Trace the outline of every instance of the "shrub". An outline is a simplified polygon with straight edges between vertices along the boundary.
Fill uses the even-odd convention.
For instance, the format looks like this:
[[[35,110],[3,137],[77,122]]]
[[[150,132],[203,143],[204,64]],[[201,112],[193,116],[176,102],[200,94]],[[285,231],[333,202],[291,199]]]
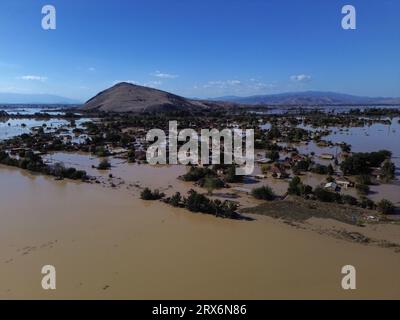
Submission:
[[[357,190],[359,194],[364,195],[368,195],[370,191],[370,189],[368,185],[361,184],[357,184],[356,187]]]
[[[95,148],[95,152],[96,156],[101,157],[105,157],[109,155],[109,152],[102,146]]]
[[[261,170],[263,174],[267,174],[269,171],[271,167],[271,165],[266,164],[262,164],[261,166]]]
[[[178,191],[176,194],[169,198],[168,198],[166,202],[171,205],[175,207],[180,207],[182,204],[182,197],[180,193]]]
[[[280,156],[279,152],[275,150],[271,150],[266,152],[266,157],[272,160],[272,161],[276,161],[279,160]]]
[[[382,199],[381,201],[377,203],[377,207],[380,212],[384,214],[393,214],[395,209],[395,207],[392,202],[388,201],[390,200]]]
[[[129,150],[127,154],[128,162],[131,163],[135,162],[135,150]]]
[[[342,201],[344,204],[353,205],[357,205],[358,203],[357,199],[354,197],[350,195],[343,195],[342,197]]]
[[[224,178],[225,182],[230,183],[239,183],[243,181],[243,176],[239,175],[236,175],[236,166],[234,165],[230,165],[229,168],[228,168]]]
[[[364,175],[360,175],[356,177],[356,181],[358,184],[365,185],[370,185],[372,184],[371,177],[367,174],[362,174]]]
[[[222,217],[236,219],[240,217],[236,212],[238,205],[230,201],[226,201],[222,202],[217,199],[213,201],[201,194],[200,194],[193,190],[189,190],[188,197],[183,199],[183,206],[187,209],[192,212],[198,212],[207,214],[211,214]]]
[[[316,164],[314,168],[313,167],[312,172],[317,174],[324,175],[328,174],[328,167],[323,165],[317,164]]]
[[[383,163],[382,168],[382,177],[383,181],[388,182],[394,179],[395,177],[395,167],[394,163],[388,160],[387,160]]]
[[[200,185],[202,187],[207,189],[209,194],[212,194],[213,190],[222,188],[225,186],[224,182],[220,179],[215,177],[208,176],[201,180]]]
[[[307,195],[312,193],[312,187],[308,185],[304,185],[301,180],[298,176],[295,176],[291,181],[289,184],[288,190],[288,194],[293,195],[302,196]]]
[[[103,159],[99,164],[97,168],[100,170],[107,170],[111,168],[111,165],[107,159]]]
[[[191,181],[196,182],[203,178],[204,178],[207,176],[212,176],[216,174],[211,170],[207,168],[195,167],[190,167],[190,170],[186,174],[182,176],[182,179],[185,181]]]
[[[371,209],[371,210],[376,208],[376,206],[374,202],[370,199],[366,197],[361,197],[360,200],[361,201],[360,204],[361,207],[367,209]]]
[[[317,187],[314,191],[314,194],[317,199],[318,200],[324,202],[339,202],[341,199],[341,195],[334,192],[329,191],[321,187]]]
[[[165,195],[164,193],[160,193],[157,189],[152,192],[149,188],[145,188],[141,193],[141,199],[144,200],[157,200],[162,199]]]
[[[275,195],[271,188],[268,186],[261,186],[263,187],[256,188],[252,190],[252,196],[257,199],[271,201],[275,199]]]

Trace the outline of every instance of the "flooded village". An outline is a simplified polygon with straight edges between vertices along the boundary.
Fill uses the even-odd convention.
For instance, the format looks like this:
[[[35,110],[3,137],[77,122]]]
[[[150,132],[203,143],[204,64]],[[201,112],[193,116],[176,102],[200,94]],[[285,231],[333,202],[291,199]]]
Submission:
[[[343,112],[325,112],[318,109],[295,109],[282,113],[271,110],[262,113],[244,109],[230,110],[171,111],[164,113],[123,114],[115,113],[85,112],[79,109],[13,108],[2,108],[0,115],[0,170],[3,198],[7,193],[7,179],[16,174],[32,176],[33,190],[43,190],[43,204],[33,204],[29,201],[23,205],[22,213],[16,213],[11,202],[1,198],[2,214],[21,214],[29,220],[30,205],[42,212],[55,225],[62,214],[61,221],[77,218],[77,212],[71,214],[71,207],[82,206],[81,224],[75,237],[84,237],[88,224],[95,223],[97,218],[104,224],[117,224],[116,219],[139,219],[130,231],[119,223],[111,228],[122,228],[125,235],[146,230],[146,240],[156,232],[167,232],[161,227],[165,223],[181,223],[172,228],[180,240],[186,239],[189,245],[195,245],[204,236],[193,229],[205,227],[218,242],[233,241],[242,253],[250,244],[256,249],[248,262],[256,269],[267,264],[271,255],[278,254],[280,247],[271,249],[260,257],[254,256],[265,249],[266,241],[277,241],[287,234],[288,245],[292,246],[291,237],[305,237],[307,250],[313,248],[324,256],[326,249],[333,245],[331,262],[346,252],[361,261],[365,250],[385,255],[377,269],[384,269],[388,260],[399,261],[400,247],[398,211],[400,206],[399,161],[400,110],[396,107],[359,109],[352,107]],[[169,120],[177,120],[181,128],[250,128],[255,130],[256,163],[254,173],[248,176],[236,176],[235,165],[148,165],[146,159],[146,132],[153,128],[167,129]],[[63,297],[73,294],[78,287],[84,297],[103,296],[112,291],[114,297],[139,297],[143,292],[130,291],[117,281],[100,285],[95,274],[90,277],[90,288],[86,291],[77,284],[59,295]],[[21,245],[16,254],[25,257],[41,250],[39,244]],[[167,279],[162,278],[164,296],[179,297],[184,282],[175,290],[170,287]],[[270,294],[266,284],[272,280],[267,276],[251,297],[265,298]],[[75,195],[75,200],[50,199],[44,195],[61,192]],[[137,250],[146,257],[145,252],[135,247],[140,244],[122,240],[112,251],[120,246],[130,250]],[[234,298],[242,295],[228,294],[221,279],[215,279],[216,291]],[[91,259],[100,259],[111,254],[92,247]],[[369,297],[379,292],[380,284],[373,283],[374,290],[367,289],[359,294]],[[20,297],[17,290],[10,288],[0,295]],[[235,259],[235,250],[222,255],[231,264]],[[199,279],[204,261],[190,272]],[[293,296],[312,297],[318,291],[308,290]],[[250,294],[250,286],[239,281],[243,294]],[[104,231],[95,231],[92,246],[99,243],[98,233],[104,235]],[[387,296],[397,296],[399,288],[393,285]],[[3,251],[12,254],[12,248],[21,242],[16,240]],[[18,258],[5,258],[5,267],[10,267]],[[58,246],[54,239],[42,250],[48,250]],[[341,292],[333,290],[326,297],[341,297]],[[176,237],[163,238],[166,244],[177,241]],[[185,254],[185,259],[196,259],[189,253],[179,245]],[[13,202],[22,200],[28,195],[20,194],[18,200],[9,194]],[[130,257],[126,262],[134,268],[136,258]],[[108,273],[113,267],[107,262],[102,272]],[[182,234],[190,231],[195,234],[190,240]],[[234,268],[232,277],[237,277],[243,272]],[[170,275],[168,260],[161,263]],[[146,297],[161,297],[153,292],[148,292]],[[88,204],[89,199],[97,199],[96,203]],[[33,289],[32,296],[42,295]],[[329,269],[319,271],[323,277]],[[253,289],[257,279],[250,280]],[[28,190],[22,185],[15,190]],[[202,289],[191,294],[195,298]],[[228,231],[225,239],[218,237]],[[168,250],[173,256],[181,254]],[[16,181],[27,179],[14,177]],[[262,241],[256,237],[268,237]],[[274,286],[275,294],[280,289]]]
[[[255,130],[256,167],[252,175],[242,177],[234,174],[234,165],[192,165],[177,169],[166,165],[164,169],[184,173],[176,176],[177,180],[189,182],[210,194],[218,190],[228,198],[233,196],[239,199],[253,194],[263,186],[267,194],[261,196],[271,201],[293,195],[307,199],[351,205],[379,211],[387,216],[394,215],[399,205],[399,190],[398,178],[400,163],[400,146],[396,143],[400,132],[400,110],[395,108],[371,108],[363,110],[350,108],[344,113],[325,113],[317,109],[292,111],[284,114],[256,114],[243,109],[232,112],[228,110],[204,110],[197,113],[180,111],[161,114],[154,113],[134,115],[83,113],[77,110],[34,110],[28,108],[24,110],[1,111],[0,143],[2,164],[21,168],[32,172],[43,173],[59,179],[66,178],[94,183],[103,183],[114,188],[116,180],[127,185],[132,182],[125,176],[118,176],[119,166],[147,166],[146,151],[149,144],[146,140],[146,133],[153,128],[167,129],[169,120],[178,120],[180,127],[198,130],[202,128],[250,128]],[[158,189],[164,189],[168,186],[159,185]]]

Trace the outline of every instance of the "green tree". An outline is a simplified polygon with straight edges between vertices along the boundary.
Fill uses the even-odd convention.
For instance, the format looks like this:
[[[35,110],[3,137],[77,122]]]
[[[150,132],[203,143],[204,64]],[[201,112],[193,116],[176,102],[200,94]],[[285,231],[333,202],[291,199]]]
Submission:
[[[370,187],[367,185],[361,184],[357,184],[356,187],[357,190],[360,195],[368,195],[370,191]]]
[[[212,194],[215,189],[222,188],[224,184],[219,178],[211,177],[212,176],[206,176],[202,185],[203,188],[207,189],[209,195],[213,195]]]
[[[386,182],[388,182],[394,179],[395,177],[395,171],[396,169],[394,163],[388,160],[385,160],[383,164],[381,169],[382,171],[382,179]]]
[[[393,214],[395,209],[395,207],[393,203],[386,199],[382,199],[381,201],[377,203],[377,207],[380,212],[384,214]]]
[[[275,162],[275,161],[279,160],[280,156],[279,152],[275,150],[270,150],[266,152],[266,157],[270,159]]]
[[[111,165],[107,159],[103,159],[99,164],[97,168],[99,169],[97,170],[107,170],[111,168]]]

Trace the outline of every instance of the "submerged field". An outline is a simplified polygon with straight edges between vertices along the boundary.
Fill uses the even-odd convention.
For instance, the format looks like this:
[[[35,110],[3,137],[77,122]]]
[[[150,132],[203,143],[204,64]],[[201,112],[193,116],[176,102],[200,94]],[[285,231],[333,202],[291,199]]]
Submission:
[[[181,209],[174,209],[159,202],[149,203],[140,200],[128,192],[121,192],[100,186],[53,180],[45,177],[31,175],[18,170],[0,167],[0,220],[0,249],[1,298],[55,298],[190,299],[342,298],[400,298],[400,279],[398,272],[400,265],[400,254],[391,249],[354,243],[305,229],[298,229],[275,220],[257,215],[254,221],[236,221],[189,213]],[[357,268],[358,290],[350,292],[341,289],[341,267],[351,263]],[[47,264],[53,264],[57,270],[57,291],[47,292],[41,289],[41,267]],[[395,236],[399,231],[389,226],[379,226],[377,231],[369,230],[375,236],[380,233],[393,234],[392,241],[400,242]]]

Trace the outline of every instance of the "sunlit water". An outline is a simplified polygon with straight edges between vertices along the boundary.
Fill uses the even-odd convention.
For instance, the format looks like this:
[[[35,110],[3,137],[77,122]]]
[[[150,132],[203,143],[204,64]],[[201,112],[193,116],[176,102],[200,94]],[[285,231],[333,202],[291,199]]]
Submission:
[[[73,129],[74,128],[68,127],[70,121],[54,118],[48,120],[40,119],[33,119],[24,118],[20,119],[6,119],[0,120],[0,141],[12,138],[23,134],[27,134],[31,132],[32,128],[45,126],[44,129],[45,132],[53,132],[57,129],[64,127],[68,130],[62,135],[71,134]],[[45,112],[55,117],[59,115],[63,115],[64,113],[60,111],[55,111],[52,109],[30,108],[7,109],[1,108],[0,110],[5,110],[8,114],[13,115],[19,114],[20,115],[32,115],[36,113]],[[89,118],[83,118],[75,121],[76,127],[79,128],[83,128],[81,124],[93,120]],[[79,143],[87,136],[83,136],[81,137],[73,137],[72,142]]]

